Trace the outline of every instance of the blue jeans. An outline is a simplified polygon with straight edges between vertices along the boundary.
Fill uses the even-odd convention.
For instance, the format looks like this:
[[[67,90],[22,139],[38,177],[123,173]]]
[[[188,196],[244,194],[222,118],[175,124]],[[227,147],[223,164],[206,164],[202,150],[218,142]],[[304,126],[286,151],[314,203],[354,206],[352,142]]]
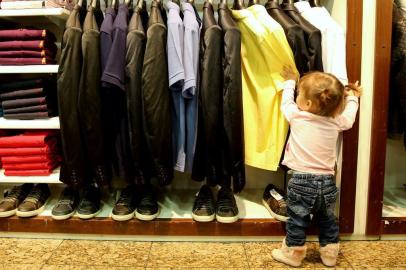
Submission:
[[[289,181],[287,189],[287,211],[289,218],[286,227],[287,232],[286,241],[287,246],[304,246],[306,238],[305,229],[311,225],[312,221],[319,227],[319,240],[321,247],[331,243],[338,243],[339,239],[339,230],[334,211],[338,190],[336,186],[332,175],[324,175],[300,174],[294,173],[292,179]],[[311,213],[313,216],[313,220],[311,218]]]

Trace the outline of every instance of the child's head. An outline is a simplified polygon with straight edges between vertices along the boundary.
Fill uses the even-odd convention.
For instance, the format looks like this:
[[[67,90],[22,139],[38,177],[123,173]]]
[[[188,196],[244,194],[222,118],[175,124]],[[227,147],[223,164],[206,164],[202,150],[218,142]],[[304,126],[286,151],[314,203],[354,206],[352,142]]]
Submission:
[[[337,115],[341,110],[344,103],[345,89],[344,85],[332,74],[320,72],[311,72],[301,78],[298,85],[298,95],[296,101],[300,110],[307,111],[322,116],[333,117]]]

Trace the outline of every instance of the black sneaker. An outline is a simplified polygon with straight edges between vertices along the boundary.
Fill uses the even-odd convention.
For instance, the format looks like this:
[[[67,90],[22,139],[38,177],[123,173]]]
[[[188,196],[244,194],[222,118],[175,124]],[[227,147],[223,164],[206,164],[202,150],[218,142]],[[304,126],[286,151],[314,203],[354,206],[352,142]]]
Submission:
[[[52,212],[52,218],[56,220],[64,220],[69,218],[73,216],[74,215],[79,203],[79,192],[68,187],[66,187],[62,192],[56,205],[53,207]]]
[[[231,223],[236,222],[239,218],[239,213],[235,198],[233,193],[231,189],[230,188],[226,188],[222,187],[218,193],[217,201],[216,218],[217,221],[223,223]]]
[[[36,216],[43,212],[51,194],[49,188],[47,184],[37,184],[29,193],[22,203],[18,207],[16,212],[17,216],[22,217],[31,217]]]
[[[263,203],[264,205],[271,215],[271,216],[280,221],[286,222],[288,218],[287,213],[287,206],[285,198],[285,194],[282,190],[271,184],[269,184],[265,189],[265,190],[263,194]]]
[[[195,200],[192,213],[192,216],[195,221],[202,222],[209,222],[214,220],[215,218],[215,211],[214,200],[212,192],[209,186],[205,185],[203,185],[200,190]]]
[[[120,221],[124,221],[132,219],[134,217],[134,213],[136,208],[136,194],[134,186],[129,186],[124,189],[121,192],[120,196],[115,205],[112,211],[112,212],[111,216],[113,220]]]
[[[80,202],[77,212],[78,217],[82,219],[90,219],[96,216],[100,213],[102,208],[102,204],[100,198],[100,190],[94,186],[90,186],[85,188],[82,200]]]
[[[139,197],[140,197],[139,203],[136,210],[135,215],[137,219],[145,221],[149,221],[155,219],[159,214],[159,210],[156,193],[152,185],[150,184],[143,184],[145,185],[141,185]]]
[[[0,217],[8,217],[16,214],[17,210],[17,209],[20,204],[27,196],[33,187],[33,184],[25,184],[18,186],[14,186],[10,191],[4,194],[4,199],[0,201]]]

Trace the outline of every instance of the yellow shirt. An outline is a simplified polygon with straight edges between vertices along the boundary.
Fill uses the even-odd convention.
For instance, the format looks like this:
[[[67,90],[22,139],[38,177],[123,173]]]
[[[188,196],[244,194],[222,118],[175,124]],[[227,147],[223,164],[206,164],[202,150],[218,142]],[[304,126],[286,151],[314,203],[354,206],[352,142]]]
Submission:
[[[276,171],[279,165],[288,130],[288,124],[280,110],[284,80],[280,74],[286,64],[295,67],[294,58],[282,28],[276,21],[269,16],[265,8],[260,5],[254,5],[246,9],[240,10],[232,10],[232,15],[238,25],[241,32],[241,43],[242,80],[243,102],[244,134],[245,150],[245,163],[251,166],[268,170]]]

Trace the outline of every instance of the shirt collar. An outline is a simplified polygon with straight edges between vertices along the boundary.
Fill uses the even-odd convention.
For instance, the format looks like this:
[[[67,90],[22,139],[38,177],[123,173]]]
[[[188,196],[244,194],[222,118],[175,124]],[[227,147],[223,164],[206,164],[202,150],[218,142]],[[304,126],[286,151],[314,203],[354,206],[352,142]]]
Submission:
[[[167,3],[167,7],[168,11],[172,9],[176,11],[178,13],[180,12],[180,8],[179,5],[178,5],[175,3],[171,1],[168,1]]]

